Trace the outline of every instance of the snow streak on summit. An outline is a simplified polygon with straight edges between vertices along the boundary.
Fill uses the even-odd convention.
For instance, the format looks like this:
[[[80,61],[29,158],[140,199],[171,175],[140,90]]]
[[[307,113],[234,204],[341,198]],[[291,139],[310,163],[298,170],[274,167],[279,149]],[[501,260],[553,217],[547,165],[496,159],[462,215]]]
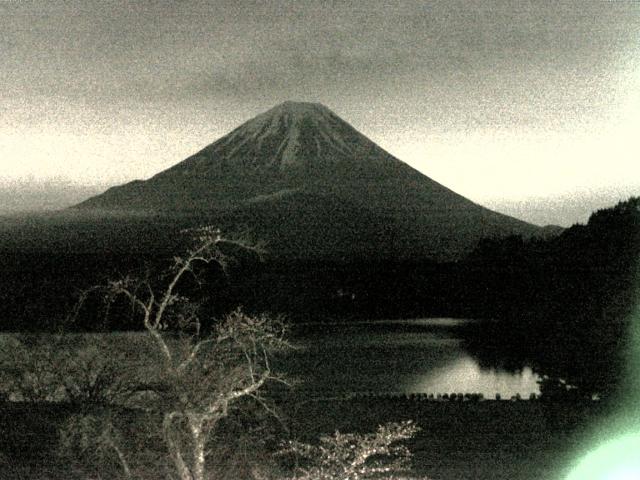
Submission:
[[[322,255],[339,251],[348,256],[356,252],[366,255],[373,251],[400,257],[418,255],[439,258],[454,258],[473,247],[481,237],[515,234],[534,235],[537,227],[483,208],[432,180],[386,152],[324,106],[312,103],[285,102],[255,117],[192,156],[146,181],[137,181],[112,189],[79,205],[83,209],[147,211],[175,215],[206,215],[227,223],[242,222],[261,236],[298,255]],[[309,236],[318,234],[316,225],[332,231],[333,240],[320,249]]]
[[[264,171],[301,172],[307,169],[315,171],[349,166],[353,168],[359,162],[368,161],[370,167],[383,152],[374,144],[327,108],[320,104],[296,102],[285,102],[245,123],[227,135],[176,167],[202,174],[210,174],[212,169],[226,168],[259,169]]]
[[[256,164],[276,166],[282,170],[292,167],[301,166],[301,160],[322,159],[335,162],[342,158],[347,158],[355,153],[354,149],[358,144],[357,133],[325,107],[319,104],[286,102],[258,116],[230,134],[219,145],[231,149],[226,153],[230,159],[244,153],[254,160]]]

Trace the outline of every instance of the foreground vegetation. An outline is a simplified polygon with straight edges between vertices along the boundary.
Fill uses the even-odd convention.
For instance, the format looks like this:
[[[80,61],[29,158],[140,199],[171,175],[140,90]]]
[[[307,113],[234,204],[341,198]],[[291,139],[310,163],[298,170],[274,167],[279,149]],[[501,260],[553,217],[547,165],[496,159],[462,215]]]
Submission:
[[[366,435],[377,430],[379,424],[413,419],[422,430],[404,443],[412,453],[413,476],[438,480],[532,480],[562,478],[560,474],[583,444],[584,432],[603,417],[602,403],[532,402],[415,402],[401,399],[321,400],[312,401],[293,395],[280,406],[289,431],[273,434],[279,427],[277,422],[263,422],[259,430],[241,432],[250,423],[247,415],[235,415],[216,432],[218,456],[208,466],[217,479],[276,478],[292,459],[270,453],[285,446],[280,440],[294,438],[306,444],[317,445],[320,437],[333,435],[336,430]],[[63,438],[59,431],[76,411],[68,404],[49,405],[13,402],[0,405],[0,449],[4,458],[0,462],[0,479],[85,480],[89,478],[122,478],[122,471],[114,450],[76,449],[60,456]],[[150,438],[138,426],[145,418],[137,420],[121,412],[112,416],[125,435],[128,455],[135,454],[131,459],[132,469],[136,477],[148,479],[168,478],[169,466],[166,459],[149,450]],[[136,451],[138,445],[147,446]]]
[[[264,393],[271,384],[288,384],[272,367],[270,357],[276,351],[290,347],[285,338],[286,328],[280,320],[263,315],[248,315],[238,308],[219,320],[204,317],[201,305],[185,295],[187,278],[197,285],[210,264],[226,270],[229,259],[220,245],[258,251],[253,244],[223,238],[218,230],[204,228],[188,231],[192,244],[184,256],[175,256],[170,267],[156,275],[148,271],[144,276],[125,276],[83,291],[72,321],[79,315],[86,303],[97,296],[104,304],[104,315],[108,319],[112,308],[123,309],[122,298],[129,305],[131,317],[138,318],[144,331],[124,347],[113,340],[128,340],[131,336],[120,338],[58,335],[4,336],[0,361],[0,391],[6,399],[39,406],[47,404],[62,414],[56,441],[60,456],[83,475],[111,476],[129,479],[161,476],[183,480],[202,480],[222,477],[239,478],[241,471],[230,476],[219,471],[229,466],[228,457],[248,449],[262,451],[264,462],[257,462],[258,455],[251,455],[244,477],[292,480],[353,480],[379,477],[395,478],[409,469],[410,451],[397,443],[411,438],[419,429],[410,421],[380,425],[373,434],[336,434],[320,438],[320,447],[292,438],[285,444],[264,440],[277,438],[279,429],[269,428],[267,421],[249,413],[266,413],[278,420],[277,406]],[[291,458],[294,462],[279,469],[275,457]],[[162,465],[161,470],[149,469],[151,465]],[[281,431],[287,426],[280,420]]]

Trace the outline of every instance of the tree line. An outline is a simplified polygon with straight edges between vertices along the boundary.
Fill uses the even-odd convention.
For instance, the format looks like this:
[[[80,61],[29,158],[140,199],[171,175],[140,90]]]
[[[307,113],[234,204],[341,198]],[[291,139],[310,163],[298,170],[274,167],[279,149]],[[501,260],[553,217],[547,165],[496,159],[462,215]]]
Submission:
[[[632,198],[613,207],[594,212],[586,225],[575,225],[553,239],[525,241],[518,237],[483,241],[460,267],[468,271],[469,281],[462,291],[477,313],[493,321],[474,333],[471,344],[491,363],[492,354],[514,364],[524,361],[530,362],[549,377],[548,389],[565,389],[558,382],[578,387],[586,395],[596,394],[612,396],[624,385],[631,347],[633,322],[639,321],[633,316],[639,300],[640,214],[640,198]]]

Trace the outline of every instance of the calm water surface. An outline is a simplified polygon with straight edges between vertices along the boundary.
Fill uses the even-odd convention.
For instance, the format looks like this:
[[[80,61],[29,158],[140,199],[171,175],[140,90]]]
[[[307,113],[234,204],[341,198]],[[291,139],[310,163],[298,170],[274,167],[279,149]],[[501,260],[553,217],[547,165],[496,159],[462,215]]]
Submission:
[[[538,376],[528,366],[516,372],[492,368],[481,367],[478,361],[464,349],[463,342],[455,328],[473,320],[466,320],[437,318],[390,321],[372,321],[344,324],[340,323],[308,324],[295,326],[292,340],[299,348],[282,360],[282,366],[289,374],[303,380],[303,387],[330,393],[365,392],[432,393],[481,393],[487,397],[494,397],[497,393],[507,398],[519,393],[524,397],[540,392],[537,383]]]

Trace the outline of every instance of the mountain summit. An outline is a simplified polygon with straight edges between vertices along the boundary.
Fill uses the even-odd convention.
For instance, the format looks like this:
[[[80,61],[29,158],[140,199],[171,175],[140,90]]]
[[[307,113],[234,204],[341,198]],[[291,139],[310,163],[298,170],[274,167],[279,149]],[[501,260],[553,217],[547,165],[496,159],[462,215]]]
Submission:
[[[289,171],[311,168],[353,160],[357,147],[363,143],[364,138],[358,138],[358,133],[328,109],[320,104],[285,102],[260,115],[248,122],[214,145],[210,151],[226,158],[231,164],[257,166]]]
[[[259,169],[264,172],[280,172],[289,175],[297,173],[318,173],[333,166],[353,167],[358,162],[366,159],[375,145],[328,109],[321,104],[294,102],[285,102],[245,123],[224,137],[176,167],[184,172],[188,170],[202,174],[211,173],[211,169]]]
[[[283,252],[297,256],[371,255],[416,256],[444,259],[455,258],[468,251],[483,237],[499,237],[514,234],[531,235],[539,231],[537,227],[484,208],[457,194],[420,173],[382,149],[324,106],[316,103],[284,102],[246,122],[225,136],[183,161],[145,181],[135,181],[109,190],[80,204],[76,208],[86,210],[144,211],[174,215],[203,217],[227,226],[246,225]]]
[[[178,173],[185,176],[209,177],[237,173],[244,176],[265,175],[271,183],[275,180],[295,181],[293,185],[325,182],[329,186],[335,184],[335,176],[339,174],[348,178],[357,173],[361,181],[375,173],[387,173],[392,164],[397,167],[401,163],[357,131],[327,108],[320,104],[287,101],[250,120],[193,156],[153,178],[153,182]],[[270,182],[264,187],[270,188]]]

